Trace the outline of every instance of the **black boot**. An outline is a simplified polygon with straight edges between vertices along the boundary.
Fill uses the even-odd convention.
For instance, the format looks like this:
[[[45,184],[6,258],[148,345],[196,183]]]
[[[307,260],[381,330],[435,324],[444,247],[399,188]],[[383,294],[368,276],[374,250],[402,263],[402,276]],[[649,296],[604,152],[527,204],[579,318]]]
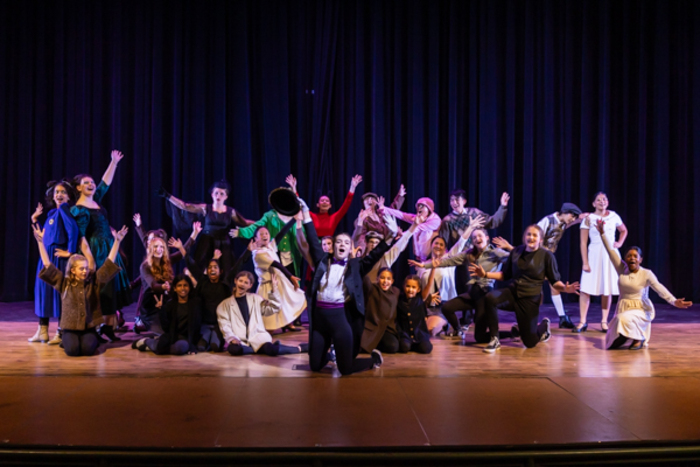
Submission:
[[[559,327],[560,329],[564,328],[569,329],[573,329],[575,326],[571,321],[568,315],[565,312],[565,314],[559,317]]]
[[[107,337],[108,338],[110,342],[114,342],[122,340],[114,334],[114,330],[113,326],[109,325],[103,325],[100,329],[100,334]]]

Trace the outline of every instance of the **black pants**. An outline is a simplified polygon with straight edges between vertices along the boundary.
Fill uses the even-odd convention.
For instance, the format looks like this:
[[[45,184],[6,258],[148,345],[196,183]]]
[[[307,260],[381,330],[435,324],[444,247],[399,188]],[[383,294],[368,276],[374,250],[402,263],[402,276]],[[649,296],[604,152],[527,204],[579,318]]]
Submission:
[[[311,371],[320,371],[328,362],[328,352],[332,342],[335,348],[337,368],[343,376],[373,368],[374,362],[373,358],[356,358],[360,350],[361,338],[364,328],[364,316],[354,311],[342,308],[316,309],[313,319],[313,330],[310,336],[309,349],[310,365]]]
[[[402,338],[399,343],[399,352],[406,353],[412,351],[423,354],[428,354],[432,352],[433,346],[429,339],[422,340],[418,342],[414,342],[410,339],[406,338]]]
[[[499,337],[497,314],[490,314],[486,313],[485,300],[486,295],[493,289],[489,288],[484,289],[477,284],[471,284],[466,292],[448,301],[442,305],[442,312],[450,324],[455,330],[459,330],[459,322],[456,315],[456,311],[462,311],[473,309],[476,311],[474,320],[475,328],[475,339],[477,343],[488,343],[492,337]]]
[[[202,352],[210,350],[214,352],[218,352],[223,350],[224,339],[218,325],[214,325],[202,324],[200,329],[201,337],[197,345],[197,349]]]
[[[393,354],[398,352],[399,348],[399,341],[398,336],[388,331],[386,331],[377,345],[377,349],[384,353]]]
[[[162,355],[184,355],[188,353],[189,349],[189,342],[184,339],[179,339],[166,348],[166,352],[162,350],[158,351],[158,339],[147,338],[145,342],[146,346],[152,351],[157,354]]]
[[[521,340],[527,348],[535,347],[540,340],[541,335],[545,332],[546,326],[538,324],[541,295],[526,297],[522,297],[518,296],[514,285],[510,285],[509,287],[501,289],[494,289],[486,295],[485,302],[485,310],[489,323],[493,320],[498,324],[497,309],[508,311],[514,311],[518,325]],[[500,337],[510,337],[510,332],[502,332]]]
[[[94,328],[83,331],[63,330],[63,348],[67,356],[91,356],[95,354],[99,345],[98,337]]]
[[[264,355],[273,356],[293,354],[301,353],[299,347],[283,345],[279,340],[273,343],[269,342],[262,345],[256,353],[251,346],[240,344],[230,344],[228,347],[228,351],[230,355],[235,356],[250,355],[255,353]]]

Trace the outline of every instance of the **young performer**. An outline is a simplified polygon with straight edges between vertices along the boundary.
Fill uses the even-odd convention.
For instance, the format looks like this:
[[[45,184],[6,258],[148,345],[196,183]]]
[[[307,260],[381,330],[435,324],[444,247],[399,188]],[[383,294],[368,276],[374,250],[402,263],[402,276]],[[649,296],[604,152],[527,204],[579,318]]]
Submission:
[[[96,268],[100,268],[104,262],[113,244],[113,239],[106,209],[99,204],[111,185],[118,164],[124,156],[119,150],[113,150],[111,154],[111,161],[101,180],[100,184],[96,187],[93,178],[85,173],[75,177],[74,182],[79,198],[75,205],[71,207],[70,211],[77,223],[81,236],[86,238],[96,262]],[[101,310],[104,317],[104,325],[100,328],[100,332],[107,336],[111,342],[120,340],[114,333],[114,327],[117,321],[115,313],[131,303],[131,293],[128,278],[122,257],[118,254],[114,262],[120,268],[117,277],[101,288]]]
[[[129,230],[124,226],[119,232],[112,232],[113,242],[109,253],[100,268],[95,272],[95,262],[87,242],[83,241],[80,246],[84,255],[73,254],[67,262],[65,273],[59,270],[52,263],[43,241],[45,231],[33,225],[34,235],[38,245],[43,267],[38,277],[59,292],[62,302],[61,328],[63,332],[63,348],[67,356],[93,356],[100,344],[95,327],[102,322],[100,290],[120,271],[114,262],[118,256],[119,245]]]
[[[158,298],[158,305],[161,309],[160,320],[164,333],[156,339],[150,338],[143,338],[132,342],[132,348],[141,351],[149,350],[158,355],[181,355],[197,353],[197,343],[200,338],[201,316],[201,300],[193,294],[194,287],[189,277],[180,273],[173,281],[174,297],[163,305],[163,296]]]
[[[301,201],[305,224],[315,268],[315,274],[309,296],[310,300],[309,308],[310,320],[309,338],[310,366],[312,371],[319,371],[330,361],[329,350],[332,343],[335,347],[337,369],[343,375],[378,367],[383,363],[381,353],[376,349],[372,351],[372,358],[362,359],[356,358],[360,349],[361,336],[364,329],[364,296],[362,286],[362,278],[390,247],[383,241],[367,256],[360,258],[350,258],[352,247],[352,239],[346,234],[335,235],[333,254],[324,254],[320,246],[316,232],[306,204]]]
[[[382,239],[388,234],[388,229],[383,220],[379,210],[384,204],[384,198],[372,192],[367,192],[362,196],[364,209],[360,211],[357,218],[354,223],[354,229],[352,237],[354,245],[364,251],[365,245],[365,238],[368,232],[377,232]],[[402,207],[406,195],[406,191],[404,185],[400,185],[399,191],[391,204],[391,208],[398,210]]]
[[[60,271],[64,271],[69,257],[78,250],[79,229],[74,219],[70,214],[69,202],[74,199],[72,186],[66,181],[59,182],[49,182],[46,194],[47,205],[53,205],[47,216],[44,226],[43,242],[53,265]],[[50,317],[61,318],[61,298],[59,293],[43,281],[35,280],[35,313],[39,320],[39,326],[36,333],[30,338],[28,342],[46,342],[50,345],[56,345],[61,343],[61,333],[59,325],[54,336],[50,341],[48,331]],[[33,225],[37,225],[38,218],[43,212],[43,205],[39,203],[31,218]],[[37,266],[37,280],[43,267],[41,260]]]
[[[466,192],[461,189],[456,189],[450,193],[450,205],[453,211],[443,218],[439,230],[439,235],[447,240],[448,249],[450,248],[458,241],[460,237],[475,218],[480,217],[484,217],[483,227],[486,229],[495,229],[503,223],[507,214],[507,207],[510,197],[507,192],[502,194],[499,207],[496,213],[491,216],[476,208],[472,207],[465,207],[467,202]]]
[[[565,202],[559,210],[543,218],[537,223],[544,231],[544,235],[542,247],[555,254],[559,243],[565,230],[581,222],[585,217],[580,208],[576,204]],[[559,317],[559,328],[573,329],[574,326],[564,308],[560,293],[549,284],[553,303]]]
[[[233,295],[223,301],[217,308],[218,322],[223,334],[224,339],[228,346],[227,350],[232,356],[249,355],[255,353],[272,356],[301,353],[308,352],[308,344],[301,344],[297,346],[289,346],[281,344],[279,340],[273,343],[272,338],[265,328],[263,321],[263,313],[274,313],[276,305],[264,299],[260,295],[249,293],[254,281],[253,275],[249,272],[243,271],[237,274],[234,281],[235,285]]]
[[[466,285],[466,292],[442,304],[442,312],[451,326],[456,330],[460,329],[460,324],[456,315],[456,311],[476,310],[474,322],[475,326],[475,339],[477,343],[488,343],[491,339],[499,337],[498,321],[493,321],[493,315],[487,315],[485,311],[485,297],[493,289],[494,283],[493,279],[482,278],[475,275],[469,275],[469,280]],[[425,264],[425,268],[462,267],[468,271],[468,265],[477,264],[487,272],[498,272],[509,256],[509,252],[491,245],[487,231],[483,228],[476,228],[471,235],[472,248],[464,252],[437,260]],[[458,336],[464,339],[469,327],[461,329]]]
[[[421,289],[421,282],[419,277],[415,275],[408,275],[404,281],[403,292],[399,299],[397,307],[397,328],[399,335],[399,352],[404,353],[411,351],[423,354],[430,354],[433,348],[426,322],[427,318],[426,311],[426,305],[434,300],[439,300],[439,293],[431,295],[426,288]],[[435,268],[431,271],[434,275]]]
[[[409,242],[417,228],[424,220],[421,216],[416,216],[411,226],[391,247],[372,268],[367,274],[370,283],[376,283],[380,269],[387,268],[391,268],[395,262],[406,248]],[[375,236],[379,235],[375,232],[369,232],[366,237],[366,248],[361,256],[367,255],[380,243],[381,239]],[[385,215],[384,219],[387,226],[394,235],[397,235],[399,230],[396,219],[389,215]]]
[[[560,292],[577,293],[579,286],[578,282],[571,284],[561,282],[556,259],[551,252],[540,247],[544,234],[539,226],[532,225],[526,228],[523,237],[523,244],[512,251],[500,272],[488,272],[478,264],[469,265],[470,273],[482,278],[508,281],[506,288],[492,290],[485,297],[485,310],[488,319],[490,329],[498,324],[497,309],[516,312],[517,325],[513,326],[510,333],[500,333],[504,337],[519,337],[527,348],[535,347],[539,341],[546,342],[551,338],[550,322],[546,317],[538,326],[539,308],[542,297],[542,285],[546,279]],[[492,352],[500,348],[499,337],[492,337],[485,351]]]
[[[617,213],[608,210],[608,199],[606,193],[598,192],[593,203],[595,211],[587,217],[586,221],[581,223],[581,231],[580,244],[583,263],[581,281],[581,290],[579,302],[580,308],[580,323],[571,331],[578,333],[586,331],[588,327],[587,316],[591,295],[601,296],[602,317],[601,322],[601,330],[606,333],[608,329],[608,317],[613,295],[619,295],[618,282],[618,275],[606,252],[599,233],[594,225],[599,219],[605,221],[605,233],[609,242],[619,255],[619,249],[626,239],[628,232],[626,227]],[[615,241],[615,231],[619,231],[619,240]]]
[[[619,288],[621,293],[617,304],[616,311],[606,336],[605,345],[606,349],[616,349],[622,347],[629,339],[633,340],[628,349],[639,350],[649,345],[651,330],[651,323],[655,316],[655,309],[648,295],[649,286],[653,289],[665,300],[676,308],[685,309],[693,305],[691,301],[686,301],[682,298],[676,299],[658,280],[652,270],[640,267],[643,259],[641,248],[634,246],[629,248],[623,261],[616,250],[612,248],[605,232],[605,221],[598,219],[595,226],[599,233],[604,246],[619,276]]]
[[[203,222],[203,229],[195,248],[193,255],[199,269],[203,271],[217,248],[222,252],[221,263],[224,270],[229,270],[233,264],[234,258],[228,235],[229,230],[233,224],[244,227],[253,223],[244,217],[235,209],[224,204],[230,195],[230,186],[226,181],[222,180],[213,184],[209,190],[212,200],[212,204],[198,204],[185,202],[170,194],[162,187],[158,190],[158,194],[169,202],[166,206],[169,215],[173,218],[177,230],[186,230],[195,221]],[[172,210],[171,205],[177,208],[179,212]]]
[[[414,252],[415,256],[418,261],[424,261],[430,256],[432,249],[432,242],[440,225],[441,219],[434,211],[434,204],[431,198],[423,197],[416,202],[416,214],[405,213],[395,209],[380,206],[379,211],[400,219],[406,222],[413,223],[414,218],[418,215],[425,219],[418,227],[414,237]],[[446,247],[446,242],[443,237],[443,242]]]
[[[376,348],[385,353],[396,353],[399,349],[399,338],[396,326],[397,307],[400,291],[392,285],[394,281],[393,273],[389,267],[382,267],[379,271],[376,282],[372,282],[367,274],[363,279],[363,288],[365,299],[365,313],[364,330],[361,340],[361,347],[365,352],[370,353]]]
[[[275,240],[271,240],[270,233],[266,227],[262,226],[257,229],[254,235],[255,245],[253,252],[253,259],[259,283],[257,293],[265,299],[278,303],[278,312],[264,316],[263,321],[267,330],[285,329],[292,331],[301,331],[301,328],[294,327],[291,323],[298,318],[307,306],[305,292],[299,288],[299,278],[295,276],[281,264],[276,243],[277,238],[284,238],[290,226],[296,222],[292,220],[279,232]]]
[[[319,237],[332,236],[340,222],[346,214],[352,202],[356,188],[362,181],[362,175],[355,175],[351,180],[350,188],[343,203],[337,212],[330,214],[330,210],[332,207],[330,197],[326,195],[322,195],[317,201],[318,214],[313,212],[310,213]],[[296,178],[290,174],[285,180],[292,190],[294,192],[298,194]]]

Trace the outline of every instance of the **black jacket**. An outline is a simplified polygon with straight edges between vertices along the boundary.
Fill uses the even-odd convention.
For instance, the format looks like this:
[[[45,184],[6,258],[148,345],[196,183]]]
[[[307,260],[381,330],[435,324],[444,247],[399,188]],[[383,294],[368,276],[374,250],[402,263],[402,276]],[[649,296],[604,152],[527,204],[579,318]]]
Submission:
[[[160,311],[160,319],[164,334],[158,339],[157,343],[156,354],[168,354],[170,346],[177,341],[178,335],[178,329],[177,308],[178,302],[177,297],[173,297],[171,300],[164,304]],[[201,299],[191,294],[186,305],[188,308],[188,334],[187,338],[190,352],[196,352],[196,345],[201,337],[201,326],[202,304]]]

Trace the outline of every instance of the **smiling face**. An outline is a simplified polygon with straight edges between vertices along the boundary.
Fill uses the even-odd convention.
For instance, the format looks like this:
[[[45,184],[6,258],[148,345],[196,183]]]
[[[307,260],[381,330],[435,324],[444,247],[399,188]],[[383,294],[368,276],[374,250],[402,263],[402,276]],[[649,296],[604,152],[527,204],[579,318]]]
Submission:
[[[450,196],[450,205],[453,210],[459,212],[461,212],[466,204],[467,200],[460,196],[451,195],[453,196]]]
[[[635,272],[639,270],[641,264],[643,259],[639,252],[635,249],[630,249],[625,256],[625,261],[627,264],[630,272]]]
[[[324,238],[321,243],[322,249],[324,253],[331,253],[333,250],[333,239],[331,238]]]
[[[267,246],[270,242],[270,235],[269,230],[265,227],[261,227],[256,231],[255,238],[256,242],[260,248]]]
[[[207,275],[211,282],[218,282],[218,280],[220,276],[220,269],[219,265],[217,261],[210,261],[210,262],[207,267]]]
[[[163,257],[166,249],[165,243],[163,239],[154,236],[149,244],[149,248],[151,252],[152,257],[159,259]]]
[[[432,251],[432,258],[439,258],[445,254],[446,248],[445,240],[440,237],[436,237],[433,241],[431,245]]]
[[[490,239],[488,235],[485,231],[481,229],[476,229],[471,235],[471,239],[472,243],[479,251],[483,251],[488,245]]]
[[[599,193],[596,197],[593,203],[593,207],[597,210],[595,211],[599,213],[604,213],[607,209],[609,204],[607,196],[603,193]]]
[[[415,297],[420,291],[420,285],[418,281],[413,279],[410,279],[405,281],[404,288],[404,293],[406,297],[410,299]]]
[[[321,196],[318,201],[317,204],[320,213],[327,213],[331,208],[331,202],[329,197],[327,196]]]
[[[529,226],[526,230],[523,235],[523,243],[526,247],[526,251],[534,251],[538,249],[540,245],[541,238],[540,231],[536,226]]]
[[[334,244],[334,257],[340,260],[344,260],[348,258],[352,250],[352,240],[348,235],[344,234],[340,234],[335,237]]]
[[[223,204],[224,204],[228,197],[228,195],[227,190],[226,190],[222,188],[214,188],[211,193],[212,200],[215,205],[219,206]]]
[[[189,283],[185,280],[181,280],[175,284],[175,292],[177,296],[179,301],[187,301],[190,291],[190,287]]]
[[[77,280],[84,281],[87,279],[89,272],[88,260],[78,260],[74,262],[71,268],[71,273]]]
[[[385,270],[380,273],[377,279],[380,288],[384,291],[388,291],[392,287],[393,283],[393,273],[389,270]]]
[[[90,177],[83,177],[77,187],[77,191],[82,195],[90,197],[95,193],[96,187],[94,180]]]
[[[252,283],[249,278],[245,275],[240,275],[235,281],[235,295],[240,297],[247,293],[252,287]]]
[[[57,207],[59,207],[63,204],[68,202],[70,198],[67,190],[65,186],[61,184],[56,184],[53,190],[53,200]]]

